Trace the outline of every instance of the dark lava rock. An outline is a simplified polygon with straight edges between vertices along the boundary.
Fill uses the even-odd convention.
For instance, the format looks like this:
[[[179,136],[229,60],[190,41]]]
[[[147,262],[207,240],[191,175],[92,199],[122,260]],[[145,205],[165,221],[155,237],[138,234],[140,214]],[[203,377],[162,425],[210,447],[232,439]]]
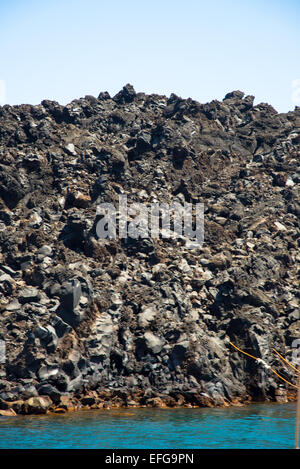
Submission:
[[[39,291],[35,288],[26,288],[21,291],[18,297],[18,299],[21,304],[34,302],[38,302],[40,299],[40,295]]]
[[[66,106],[45,99],[40,105],[2,106],[0,114],[0,339],[6,342],[6,359],[0,366],[0,409],[27,413],[44,413],[64,401],[96,406],[132,405],[223,405],[254,400],[274,400],[292,396],[291,388],[270,370],[269,365],[293,384],[296,380],[292,370],[284,368],[273,348],[290,360],[300,335],[299,295],[300,197],[300,108],[282,115],[266,103],[254,104],[254,97],[237,90],[227,93],[224,99],[204,104],[172,94],[168,97],[137,92],[128,84],[112,98],[107,92],[74,100]],[[171,237],[166,228],[159,237],[151,236],[146,223],[137,224],[136,202],[151,210],[152,204],[204,204],[204,244],[194,246],[186,233]],[[108,221],[99,210],[100,203],[114,210],[114,223],[105,239],[98,236],[97,225]],[[132,236],[122,237],[119,197],[125,195],[129,212],[125,224]],[[253,360],[234,349],[230,342],[265,362]],[[170,230],[175,226],[175,214],[171,213]]]

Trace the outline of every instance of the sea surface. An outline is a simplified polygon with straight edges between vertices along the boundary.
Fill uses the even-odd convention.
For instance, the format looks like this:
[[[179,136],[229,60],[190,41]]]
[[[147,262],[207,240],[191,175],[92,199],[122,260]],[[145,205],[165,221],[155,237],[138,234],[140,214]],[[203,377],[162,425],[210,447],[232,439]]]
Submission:
[[[40,416],[0,417],[0,449],[116,449],[216,449],[292,449],[294,445],[295,423],[295,402],[287,404],[254,404],[244,407],[213,409],[209,408],[159,409],[144,408],[138,409],[110,409]]]

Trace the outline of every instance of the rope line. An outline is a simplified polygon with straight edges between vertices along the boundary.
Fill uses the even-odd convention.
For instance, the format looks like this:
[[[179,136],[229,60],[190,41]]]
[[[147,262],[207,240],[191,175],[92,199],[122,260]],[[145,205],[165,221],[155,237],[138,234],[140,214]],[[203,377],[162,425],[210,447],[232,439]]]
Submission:
[[[240,349],[236,346],[230,341],[229,340],[230,345],[231,345],[240,352],[252,358],[260,363],[261,363],[268,369],[269,369],[282,380],[291,386],[297,389],[298,389],[298,386],[295,385],[284,378],[279,374],[272,368],[261,359],[253,356],[246,352]]]
[[[272,350],[287,364],[298,373],[299,373],[299,372],[296,367],[295,367],[289,362],[274,348]]]
[[[288,384],[296,389],[298,389],[298,386],[295,385],[284,378],[280,375],[272,368],[269,369],[275,374],[282,380],[286,382]]]
[[[258,358],[253,356],[248,353],[243,351],[236,346],[230,341],[229,343],[240,352],[254,359],[254,360],[258,360]]]

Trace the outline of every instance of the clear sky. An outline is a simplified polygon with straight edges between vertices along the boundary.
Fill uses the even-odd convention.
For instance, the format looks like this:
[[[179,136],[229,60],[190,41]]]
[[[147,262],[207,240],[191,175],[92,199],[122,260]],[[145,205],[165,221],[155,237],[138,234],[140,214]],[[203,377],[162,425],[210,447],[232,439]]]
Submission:
[[[173,92],[184,98],[190,97],[203,103],[216,99],[222,100],[227,92],[238,89],[256,96],[255,103],[268,102],[280,112],[287,112],[300,104],[300,0],[99,0],[0,0],[0,104],[40,103],[44,99],[52,99],[64,104],[88,94],[98,96],[100,91],[108,91],[113,96],[127,83],[131,83],[137,91],[169,95]]]

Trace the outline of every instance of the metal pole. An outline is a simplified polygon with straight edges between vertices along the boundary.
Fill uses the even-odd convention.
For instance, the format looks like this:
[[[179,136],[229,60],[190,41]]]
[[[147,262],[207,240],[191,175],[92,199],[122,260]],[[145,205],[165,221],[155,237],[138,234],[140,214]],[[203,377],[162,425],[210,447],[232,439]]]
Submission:
[[[295,449],[299,449],[299,431],[300,411],[300,362],[299,360],[298,369],[298,375],[297,384],[298,388],[297,392],[296,417],[296,426],[295,445]]]

